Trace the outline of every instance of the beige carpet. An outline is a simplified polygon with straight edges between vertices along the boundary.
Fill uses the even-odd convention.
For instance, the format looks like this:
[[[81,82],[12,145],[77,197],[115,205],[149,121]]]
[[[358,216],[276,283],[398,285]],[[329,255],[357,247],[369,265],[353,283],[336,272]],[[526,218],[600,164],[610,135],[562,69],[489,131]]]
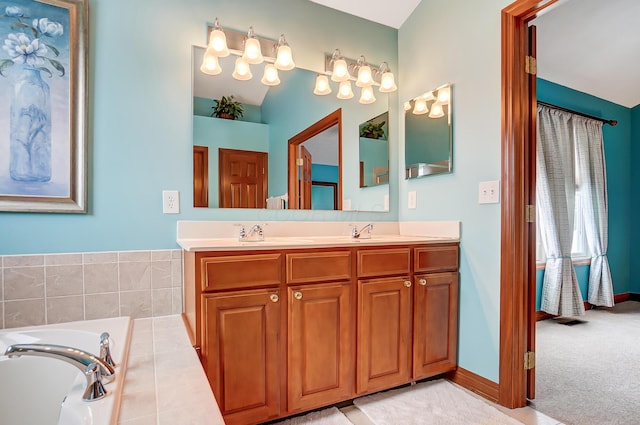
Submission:
[[[508,416],[481,400],[467,393],[450,382],[441,379],[422,383],[412,386],[375,394],[354,400],[354,405],[365,413],[368,418],[376,425],[425,425],[429,424],[438,425],[522,425],[520,422]]]
[[[277,423],[277,425],[301,425],[305,424],[322,425],[353,425],[344,414],[342,414],[335,406],[330,408],[319,411],[312,412],[303,416],[293,417]]]
[[[551,319],[538,322],[536,336],[536,398],[531,404],[535,409],[568,425],[636,425],[640,423],[639,409],[640,403],[640,368],[638,364],[640,357],[640,302],[625,301],[610,309],[587,310],[586,315],[579,318],[583,322],[567,325]]]

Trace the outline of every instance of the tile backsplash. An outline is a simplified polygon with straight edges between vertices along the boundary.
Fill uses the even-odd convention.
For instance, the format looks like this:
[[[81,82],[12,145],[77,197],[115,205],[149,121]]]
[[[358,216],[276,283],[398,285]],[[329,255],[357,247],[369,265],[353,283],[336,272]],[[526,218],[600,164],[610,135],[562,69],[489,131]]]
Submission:
[[[178,314],[182,312],[182,260],[181,250],[154,250],[61,254],[23,255],[0,256],[0,328],[8,328],[123,316],[138,318]]]

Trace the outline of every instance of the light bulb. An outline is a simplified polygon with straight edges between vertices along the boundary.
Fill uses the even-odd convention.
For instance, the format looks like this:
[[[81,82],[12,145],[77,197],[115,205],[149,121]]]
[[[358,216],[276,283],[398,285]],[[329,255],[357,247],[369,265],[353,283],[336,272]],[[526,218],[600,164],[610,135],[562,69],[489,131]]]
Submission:
[[[382,93],[387,93],[392,92],[397,90],[397,85],[395,84],[394,77],[393,73],[389,71],[382,74],[380,87],[379,90]]]
[[[332,81],[341,82],[347,81],[350,77],[346,61],[343,59],[339,59],[334,62],[333,70],[331,78]]]
[[[354,94],[352,90],[351,83],[349,80],[341,81],[338,93],[336,98],[345,100],[354,97]]]
[[[414,105],[413,114],[420,115],[420,114],[424,114],[428,112],[428,109],[427,104],[425,100],[421,98],[417,98],[415,101]]]
[[[275,64],[276,68],[280,70],[290,70],[294,68],[295,64],[292,57],[292,52],[290,47],[286,41],[283,33],[279,39],[278,46]]]
[[[442,105],[437,102],[436,102],[432,105],[430,113],[427,115],[431,118],[439,118],[444,116],[444,112],[442,106]]]
[[[250,27],[248,34],[248,37],[245,41],[245,47],[243,55],[244,60],[249,64],[259,64],[263,62],[263,57],[261,51],[260,41],[254,36],[253,27]]]
[[[208,47],[205,51],[200,69],[200,71],[206,74],[211,75],[219,75],[222,71],[218,59]]]
[[[241,56],[236,59],[234,71],[232,75],[234,79],[241,80],[248,80],[252,78],[252,74],[249,65]]]
[[[437,102],[442,105],[447,104],[449,103],[450,99],[450,87],[446,86],[441,88],[438,91],[437,98]]]
[[[214,29],[211,31],[209,41],[208,48],[210,48],[213,54],[218,57],[227,57],[230,53],[227,46],[226,40],[226,36],[221,27],[217,18],[216,19],[214,25]]]
[[[272,86],[279,85],[280,81],[277,68],[272,64],[267,64],[265,67],[263,77],[261,81],[264,85]]]
[[[404,111],[409,111],[411,108],[411,103],[408,101],[407,100],[404,104]]]
[[[357,76],[356,86],[361,87],[367,87],[373,85],[373,80],[372,76],[371,69],[368,65],[363,65],[358,68],[358,78]]]
[[[317,95],[326,95],[332,92],[329,84],[328,77],[325,75],[317,75],[316,80],[315,87],[313,93]]]
[[[376,101],[373,90],[372,86],[367,86],[369,87],[363,87],[361,91],[361,96],[359,100],[359,103],[364,104],[370,104]]]

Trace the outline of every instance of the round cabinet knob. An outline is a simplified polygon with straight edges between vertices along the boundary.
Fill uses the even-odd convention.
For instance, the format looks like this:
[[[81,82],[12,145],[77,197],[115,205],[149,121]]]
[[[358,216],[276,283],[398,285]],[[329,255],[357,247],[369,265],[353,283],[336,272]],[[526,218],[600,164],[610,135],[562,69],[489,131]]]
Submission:
[[[270,300],[275,303],[279,301],[279,296],[276,294],[271,294],[270,296]]]
[[[427,282],[426,279],[422,278],[423,279],[419,279],[419,284],[423,286],[426,286]]]
[[[405,281],[404,282],[404,286],[407,287],[411,287],[412,284],[411,281],[407,281],[409,280]]]
[[[294,298],[298,300],[302,299],[303,295],[302,296],[302,292],[297,291],[295,292],[294,293]]]

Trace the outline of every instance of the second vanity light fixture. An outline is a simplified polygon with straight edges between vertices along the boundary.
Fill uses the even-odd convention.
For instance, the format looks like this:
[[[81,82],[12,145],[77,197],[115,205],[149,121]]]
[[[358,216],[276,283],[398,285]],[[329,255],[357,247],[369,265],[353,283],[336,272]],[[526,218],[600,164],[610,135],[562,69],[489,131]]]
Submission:
[[[256,37],[252,26],[246,33],[230,30],[223,30],[217,18],[213,27],[209,27],[209,38],[200,69],[204,74],[217,75],[221,73],[222,69],[219,63],[219,58],[228,56],[232,54],[238,56],[232,76],[238,80],[249,80],[253,77],[250,66],[266,62],[261,82],[266,85],[273,86],[280,84],[278,71],[292,70],[295,66],[291,49],[282,33],[277,43],[270,40]],[[271,48],[276,53],[275,57],[268,54],[263,55],[262,47]]]
[[[373,86],[379,86],[379,92],[384,93],[388,93],[397,90],[393,75],[387,62],[383,62],[379,67],[371,67],[366,61],[365,57],[361,56],[357,61],[346,59],[342,56],[339,49],[336,49],[332,55],[325,55],[325,73],[317,75],[313,93],[317,95],[327,95],[332,92],[328,77],[330,76],[331,81],[339,83],[337,97],[339,99],[350,99],[354,97],[351,81],[355,80],[355,85],[361,88],[359,102],[362,104],[369,104],[376,101]],[[357,79],[351,76],[350,70],[355,73],[357,72]]]
[[[426,92],[404,103],[404,110],[407,112],[411,110],[413,114],[418,115],[429,113],[428,116],[431,118],[439,118],[445,115],[444,109],[445,105],[449,108],[451,97],[451,84],[445,84],[432,91]],[[428,102],[434,101],[429,109]]]

